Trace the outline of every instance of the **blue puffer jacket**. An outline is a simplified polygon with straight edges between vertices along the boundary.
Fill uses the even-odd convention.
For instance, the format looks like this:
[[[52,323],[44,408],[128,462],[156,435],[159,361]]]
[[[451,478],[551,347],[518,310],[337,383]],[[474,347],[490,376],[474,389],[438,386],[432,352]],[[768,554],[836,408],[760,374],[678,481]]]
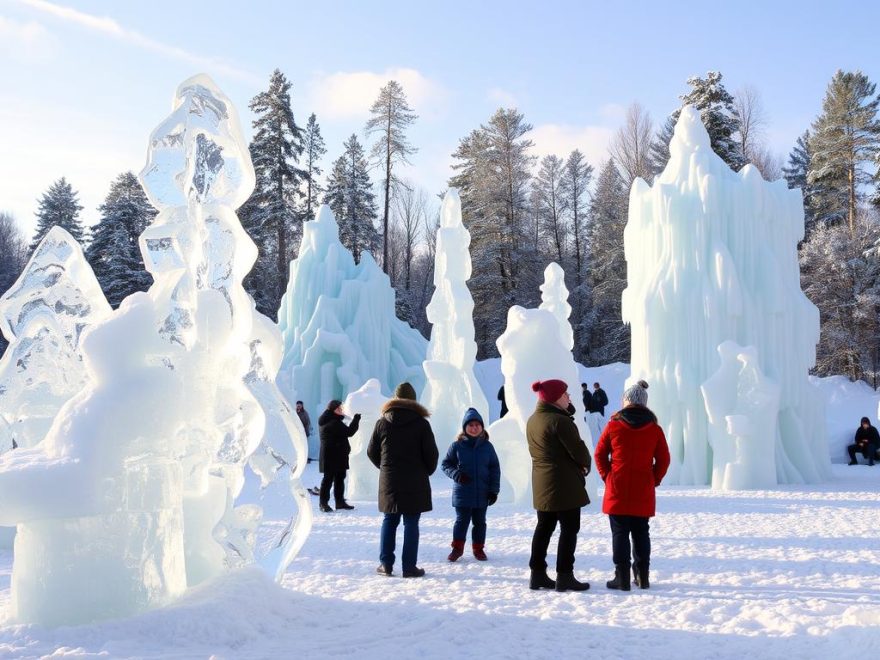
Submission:
[[[450,446],[446,456],[442,463],[442,471],[454,481],[452,506],[459,507],[479,508],[488,506],[488,494],[498,494],[500,487],[500,464],[495,450],[485,432],[480,437],[472,438],[463,434]],[[458,483],[457,478],[464,473],[471,479],[467,484]]]

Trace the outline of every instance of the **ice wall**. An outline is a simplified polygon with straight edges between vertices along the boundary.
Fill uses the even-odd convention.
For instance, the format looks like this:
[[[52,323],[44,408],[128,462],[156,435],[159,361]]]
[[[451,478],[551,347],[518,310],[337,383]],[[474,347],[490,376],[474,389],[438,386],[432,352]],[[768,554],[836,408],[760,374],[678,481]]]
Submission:
[[[278,321],[284,341],[284,356],[278,378],[278,385],[290,401],[301,400],[313,416],[332,399],[343,400],[372,377],[379,381],[383,392],[390,393],[399,382],[409,381],[419,392],[424,385],[423,363],[427,342],[418,332],[396,317],[394,290],[369,253],[364,252],[358,265],[340,242],[337,223],[330,208],[324,205],[314,220],[304,223],[302,240],[298,257],[291,262],[288,286],[279,310]],[[309,457],[317,459],[319,438],[314,433],[310,440]]]
[[[489,420],[488,402],[474,374],[477,348],[474,338],[473,311],[474,303],[466,282],[471,277],[470,234],[462,224],[461,204],[457,190],[453,188],[447,191],[442,204],[440,225],[436,239],[434,278],[435,290],[426,312],[432,328],[426,359],[423,365],[427,382],[421,399],[432,415],[432,425],[438,444],[451,443],[461,431],[460,421],[468,408],[473,407]]]
[[[82,361],[80,342],[85,329],[109,317],[111,309],[78,243],[65,229],[52,227],[34,251],[19,278],[0,298],[0,329],[10,343],[0,362],[0,452],[10,449],[14,443],[19,447],[32,447],[42,441],[61,406],[87,385],[87,374]]]
[[[776,476],[779,483],[817,482],[829,477],[830,465],[824,429],[823,405],[818,390],[808,382],[808,371],[814,363],[819,331],[819,313],[800,290],[797,246],[804,230],[802,200],[798,190],[788,190],[784,181],[765,183],[752,165],[735,174],[711,149],[709,138],[696,109],[684,107],[670,145],[671,161],[652,187],[637,178],[630,193],[629,219],[624,235],[629,284],[623,294],[623,318],[632,328],[632,380],[644,378],[651,384],[651,405],[666,432],[673,460],[667,481],[684,484],[710,484],[713,464],[708,416],[700,387],[719,367],[718,345],[727,340],[756,349],[759,370],[780,387],[779,413],[771,427],[759,430],[776,448]]]
[[[537,398],[530,385],[537,380],[560,379],[568,384],[572,403],[575,407],[574,419],[580,435],[593,456],[594,444],[588,425],[585,421],[578,368],[571,351],[573,347],[573,335],[566,310],[568,294],[558,265],[553,263],[545,271],[545,280],[542,286],[542,304],[540,309],[530,309],[514,306],[509,309],[506,330],[496,341],[500,354],[508,414],[490,425],[488,431],[499,457],[502,470],[502,488],[499,498],[503,501],[531,505],[531,461],[526,438],[526,422],[535,409]],[[596,475],[593,469],[587,479],[587,490],[592,503],[598,504]]]

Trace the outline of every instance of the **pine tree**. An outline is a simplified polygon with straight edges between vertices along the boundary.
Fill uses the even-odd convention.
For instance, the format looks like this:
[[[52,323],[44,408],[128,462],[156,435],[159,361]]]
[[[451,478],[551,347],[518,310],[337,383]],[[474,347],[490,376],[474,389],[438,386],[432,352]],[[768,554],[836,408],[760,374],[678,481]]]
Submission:
[[[680,97],[682,105],[691,105],[700,111],[701,118],[709,135],[712,148],[731,168],[738,172],[746,163],[735,139],[739,126],[734,110],[734,99],[721,82],[723,77],[720,72],[709,71],[704,79],[696,75],[686,80],[692,89]],[[680,111],[680,107],[666,121],[660,131],[651,150],[653,168],[655,175],[659,175],[669,161],[669,146]]]
[[[593,167],[587,163],[583,154],[578,150],[573,150],[567,159],[563,171],[561,183],[561,193],[564,205],[570,219],[573,244],[573,254],[575,261],[575,287],[582,285],[586,242],[585,228],[587,216],[587,199],[589,186],[592,179]]]
[[[303,165],[305,188],[305,194],[303,207],[304,211],[304,219],[308,221],[314,218],[319,204],[320,195],[323,190],[317,179],[323,171],[319,164],[321,159],[327,152],[315,115],[313,112],[309,117],[305,130],[304,137]]]
[[[798,188],[802,191],[805,216],[805,238],[808,238],[814,227],[816,216],[816,200],[814,200],[814,188],[808,181],[808,176],[811,166],[811,156],[809,144],[810,138],[810,133],[808,129],[798,138],[795,146],[789,155],[787,166],[783,166],[783,173],[790,189]]]
[[[371,252],[375,257],[381,238],[374,225],[377,215],[375,198],[368,172],[368,167],[363,148],[359,142],[356,135],[352,135],[344,144],[345,151],[333,164],[328,180],[325,201],[334,213],[339,227],[340,239],[344,246],[352,252],[356,262],[360,262],[362,252]]]
[[[562,185],[564,165],[564,161],[556,155],[548,155],[542,159],[540,169],[533,183],[532,191],[533,203],[536,207],[539,231],[549,245],[553,257],[560,266],[564,266],[564,254],[567,241],[567,228],[564,218],[564,199],[562,193]]]
[[[69,183],[63,177],[53,183],[39,201],[39,209],[36,214],[37,220],[36,232],[28,251],[33,252],[43,238],[53,226],[58,225],[70,233],[72,237],[80,243],[84,242],[85,230],[78,214],[83,208],[78,201],[78,193],[74,191]]]
[[[811,160],[807,181],[815,187],[813,197],[817,222],[830,225],[846,222],[852,236],[856,231],[858,205],[863,194],[861,187],[871,182],[872,178],[865,168],[880,154],[880,121],[877,117],[879,98],[874,98],[875,86],[861,71],[845,72],[838,70],[829,84],[823,104],[823,112],[814,122],[809,144]]]
[[[630,353],[630,331],[622,322],[621,297],[626,284],[626,263],[624,255],[623,233],[627,219],[628,192],[615,162],[610,158],[601,168],[590,208],[588,273],[593,305],[591,311],[589,360],[591,364],[605,364],[617,361],[628,362]]]
[[[5,212],[0,212],[0,297],[8,290],[19,276],[26,263],[27,255],[27,244],[13,216]],[[0,331],[0,358],[8,345],[7,340]]]
[[[257,115],[252,125],[256,133],[249,147],[256,175],[256,184],[252,195],[239,212],[243,226],[257,245],[261,255],[252,272],[245,281],[245,287],[256,298],[258,310],[274,319],[283,293],[286,287],[290,260],[295,256],[302,229],[302,216],[297,211],[297,199],[301,194],[300,187],[305,175],[297,165],[304,148],[302,131],[295,121],[290,98],[291,84],[277,68],[271,76],[269,89],[255,96],[248,107]]]
[[[125,297],[137,291],[147,291],[153,279],[145,269],[138,241],[140,235],[156,216],[156,211],[150,204],[136,176],[130,171],[119,175],[113,183],[104,202],[99,208],[101,217],[92,230],[92,239],[85,254],[111,306],[116,308]]]
[[[376,142],[372,145],[371,156],[382,169],[385,175],[383,183],[384,189],[384,206],[382,218],[383,264],[383,271],[388,274],[389,256],[388,246],[389,226],[389,212],[394,179],[393,168],[396,164],[404,163],[409,164],[408,157],[417,151],[410,145],[406,137],[406,130],[418,117],[409,106],[402,85],[393,80],[380,90],[379,96],[370,110],[372,116],[368,121],[365,128],[367,135],[377,135]]]

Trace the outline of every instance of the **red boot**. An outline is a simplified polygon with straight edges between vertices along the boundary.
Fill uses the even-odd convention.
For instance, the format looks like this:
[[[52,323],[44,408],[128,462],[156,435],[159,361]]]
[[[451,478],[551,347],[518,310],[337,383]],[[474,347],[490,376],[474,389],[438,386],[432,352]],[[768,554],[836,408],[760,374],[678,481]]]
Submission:
[[[449,562],[454,562],[463,556],[464,546],[465,541],[453,540],[451,545],[453,549],[450,553],[447,558]]]
[[[472,548],[474,556],[477,560],[482,561],[487,561],[488,558],[484,551],[484,544],[473,544]]]

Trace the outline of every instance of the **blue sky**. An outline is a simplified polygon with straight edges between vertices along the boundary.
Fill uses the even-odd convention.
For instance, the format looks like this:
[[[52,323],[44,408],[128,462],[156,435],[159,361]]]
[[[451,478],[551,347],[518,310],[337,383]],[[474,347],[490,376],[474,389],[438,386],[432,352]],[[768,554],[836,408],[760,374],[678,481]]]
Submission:
[[[443,189],[457,141],[502,106],[516,105],[534,126],[535,154],[566,154],[577,146],[598,166],[628,104],[639,100],[659,124],[676,105],[690,75],[722,70],[728,90],[750,85],[759,90],[769,121],[767,138],[772,148],[784,155],[820,110],[826,85],[836,69],[861,69],[874,81],[880,81],[880,50],[875,43],[880,7],[866,2],[625,2],[399,2],[395,1],[249,2],[115,2],[98,0],[60,3],[37,0],[0,0],[0,210],[12,211],[29,235],[38,198],[53,180],[65,175],[80,193],[86,223],[93,222],[111,181],[121,170],[142,168],[149,133],[166,115],[177,83],[198,72],[209,73],[239,108],[250,136],[248,101],[266,86],[271,71],[278,66],[293,83],[293,111],[301,123],[315,111],[329,147],[324,169],[340,154],[343,140],[353,132],[359,134],[379,88],[391,77],[400,80],[420,118],[410,137],[420,151],[402,174],[433,192]]]

